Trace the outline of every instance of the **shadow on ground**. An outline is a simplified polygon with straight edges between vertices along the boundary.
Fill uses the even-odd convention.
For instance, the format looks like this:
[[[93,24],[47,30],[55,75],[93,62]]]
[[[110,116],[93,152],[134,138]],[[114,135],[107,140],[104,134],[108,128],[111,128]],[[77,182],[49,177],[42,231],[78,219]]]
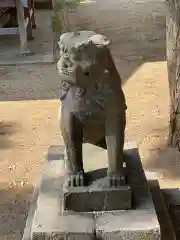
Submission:
[[[29,200],[31,199],[31,195],[33,190],[33,186],[24,186],[17,188],[14,187],[10,188],[4,188],[1,184],[0,189],[0,200],[1,198],[0,205],[0,239],[2,240],[9,239],[18,240],[22,238],[23,231],[24,229],[29,208]]]
[[[14,146],[14,142],[10,139],[10,136],[14,134],[18,131],[20,131],[20,126],[14,122],[8,121],[10,122],[6,122],[0,121],[0,149],[9,148],[13,147]]]
[[[179,219],[180,213],[180,189],[178,188],[170,188],[166,189],[162,189],[162,191],[166,206],[167,206],[168,213],[170,217],[174,227],[175,232],[177,239],[180,239],[180,217]]]

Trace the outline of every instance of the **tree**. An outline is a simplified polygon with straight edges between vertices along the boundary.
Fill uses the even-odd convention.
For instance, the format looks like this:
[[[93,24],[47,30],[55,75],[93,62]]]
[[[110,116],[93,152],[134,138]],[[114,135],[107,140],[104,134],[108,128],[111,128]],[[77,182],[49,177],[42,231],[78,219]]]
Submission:
[[[166,22],[166,36],[167,56],[168,78],[169,79],[170,101],[170,119],[169,140],[169,144],[180,151],[180,1],[178,0],[166,0],[167,11]]]
[[[59,56],[57,56],[57,52],[59,37],[63,32],[73,31],[72,27],[69,20],[69,14],[77,9],[77,8],[80,4],[80,0],[52,0],[53,12],[52,21],[53,39],[53,53],[54,59],[55,61],[59,60]]]

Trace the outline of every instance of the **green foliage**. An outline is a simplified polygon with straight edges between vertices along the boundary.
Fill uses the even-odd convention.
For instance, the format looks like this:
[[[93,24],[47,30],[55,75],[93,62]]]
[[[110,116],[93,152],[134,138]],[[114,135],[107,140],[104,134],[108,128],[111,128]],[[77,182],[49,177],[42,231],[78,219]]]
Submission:
[[[80,3],[82,1],[80,0],[54,0],[53,8],[54,12],[54,15],[52,19],[52,23],[53,31],[56,32],[68,31],[70,30],[70,26],[68,16],[69,12],[76,9]]]
[[[52,17],[52,28],[53,32],[60,32],[62,28],[62,23],[57,13],[55,13]]]
[[[81,0],[55,0],[55,6],[54,4],[55,10],[56,11],[61,11],[65,9],[71,10],[76,8],[80,3]]]

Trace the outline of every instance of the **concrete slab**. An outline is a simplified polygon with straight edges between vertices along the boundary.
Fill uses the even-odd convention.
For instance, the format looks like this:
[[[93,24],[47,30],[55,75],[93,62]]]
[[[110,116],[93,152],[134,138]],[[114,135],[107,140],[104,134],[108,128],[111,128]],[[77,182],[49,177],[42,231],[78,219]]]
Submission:
[[[48,209],[44,213],[44,208],[40,214],[39,210],[35,215],[34,220],[32,227],[32,234],[31,239],[34,240],[53,240],[64,240],[68,239],[79,240],[90,240],[94,239],[94,230],[95,226],[94,221],[92,215],[85,215],[81,214],[75,215],[61,215],[55,211],[53,211],[54,207],[52,205],[52,207]]]
[[[30,240],[31,233],[32,223],[34,216],[37,205],[37,201],[39,193],[39,186],[35,186],[33,195],[31,201],[31,203],[28,215],[26,220],[26,224],[25,226],[23,235],[22,240]]]
[[[97,239],[108,240],[124,239],[133,240],[137,240],[141,239],[148,240],[156,240],[161,239],[161,234],[160,225],[158,221],[155,209],[145,174],[143,170],[139,155],[137,148],[132,148],[129,144],[127,152],[125,150],[125,159],[127,166],[127,170],[129,170],[129,177],[128,181],[131,186],[133,195],[133,203],[134,209],[130,210],[123,211],[105,212],[101,214],[96,216],[96,235]]]
[[[144,172],[141,165],[137,149],[129,149],[124,153],[126,154],[127,164],[132,170],[132,175],[131,186],[133,190],[133,203],[134,209],[130,210],[110,211],[105,211],[89,213],[78,213],[74,211],[65,211],[59,206],[62,206],[62,193],[64,170],[64,161],[60,160],[52,160],[53,154],[51,151],[51,160],[47,162],[40,187],[37,203],[37,207],[32,222],[31,233],[28,240],[49,240],[56,239],[60,240],[71,239],[104,239],[109,240],[120,239],[137,240],[141,239],[156,240],[161,239],[160,226],[156,214],[154,206]],[[89,164],[87,167],[86,160],[87,162],[89,153],[91,152],[91,159],[93,160],[92,155],[99,155],[99,161],[102,161],[104,167],[106,162],[104,153],[101,149],[87,144],[84,147],[85,165],[87,172],[89,169]],[[56,148],[55,155],[57,159],[58,150]],[[96,166],[92,164],[91,169],[95,168]],[[131,146],[127,145],[126,147],[130,148]],[[62,145],[59,149],[62,151]],[[59,156],[63,156],[60,153]]]
[[[154,209],[147,209],[143,210],[136,210],[119,211],[104,213],[100,216],[97,217],[96,222],[96,236],[98,240],[102,239],[109,240],[121,239],[124,240],[137,240],[141,239],[146,240],[160,240],[160,227],[156,217],[156,213],[155,213]]]
[[[73,212],[69,213],[63,212],[61,207],[62,205],[62,191],[64,176],[64,163],[63,158],[57,160],[53,160],[51,154],[51,161],[48,162],[45,171],[44,170],[42,181],[40,187],[39,194],[37,202],[37,206],[32,223],[31,233],[30,240],[40,240],[44,239],[49,240],[54,239],[61,240],[70,239],[85,240],[89,240],[94,239],[95,229],[95,224],[94,217],[92,213],[85,213],[87,214]],[[63,150],[62,146],[60,150]]]

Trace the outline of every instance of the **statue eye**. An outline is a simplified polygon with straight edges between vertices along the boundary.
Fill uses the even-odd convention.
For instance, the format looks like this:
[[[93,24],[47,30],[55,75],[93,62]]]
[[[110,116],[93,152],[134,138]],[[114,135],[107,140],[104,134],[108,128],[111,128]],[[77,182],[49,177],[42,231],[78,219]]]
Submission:
[[[65,57],[64,60],[64,68],[69,68],[73,66],[73,62],[68,58],[70,57]]]
[[[90,75],[89,72],[84,72],[85,77],[86,76],[89,76]]]

